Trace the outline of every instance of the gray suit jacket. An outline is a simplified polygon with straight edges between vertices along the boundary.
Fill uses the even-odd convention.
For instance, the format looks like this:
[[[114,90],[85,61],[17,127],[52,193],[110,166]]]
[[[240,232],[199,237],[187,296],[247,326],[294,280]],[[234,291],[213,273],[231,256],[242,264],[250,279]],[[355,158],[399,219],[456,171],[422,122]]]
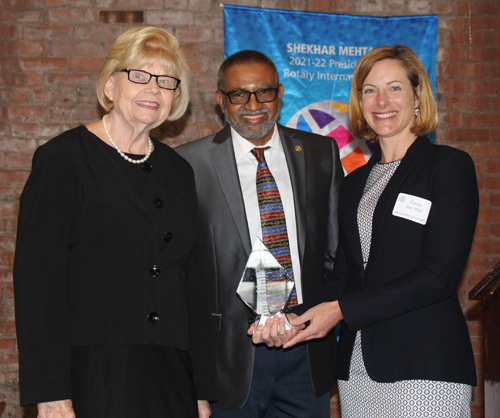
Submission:
[[[254,316],[235,294],[251,248],[243,198],[237,170],[229,125],[220,132],[184,145],[176,149],[194,168],[201,222],[199,241],[196,249],[198,262],[191,266],[188,275],[188,288],[191,305],[189,310],[194,318],[190,332],[190,347],[194,365],[198,399],[216,400],[218,408],[237,409],[245,404],[250,388],[254,359],[254,346],[246,331]],[[337,200],[343,173],[340,162],[338,147],[333,139],[288,128],[278,125],[280,135],[287,161],[294,194],[299,251],[301,264],[303,294],[306,301],[325,280],[325,272],[332,272],[338,239]],[[324,339],[308,343],[310,370],[315,393],[319,396],[327,392],[334,384],[335,335],[331,334]]]

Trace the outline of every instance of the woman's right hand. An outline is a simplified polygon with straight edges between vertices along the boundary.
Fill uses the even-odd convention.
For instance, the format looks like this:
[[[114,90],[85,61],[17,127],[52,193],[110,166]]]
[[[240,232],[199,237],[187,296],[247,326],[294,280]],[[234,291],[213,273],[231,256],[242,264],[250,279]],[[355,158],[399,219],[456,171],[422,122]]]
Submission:
[[[55,401],[51,402],[41,403],[38,404],[38,414],[37,418],[76,418],[72,405],[72,401],[68,399],[68,400]]]

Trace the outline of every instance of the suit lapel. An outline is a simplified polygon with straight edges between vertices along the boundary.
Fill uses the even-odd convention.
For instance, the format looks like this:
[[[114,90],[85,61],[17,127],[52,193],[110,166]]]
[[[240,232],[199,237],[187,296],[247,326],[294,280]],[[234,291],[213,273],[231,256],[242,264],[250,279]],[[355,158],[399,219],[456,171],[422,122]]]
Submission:
[[[242,243],[248,255],[250,254],[252,244],[250,240],[243,197],[236,164],[233,146],[231,139],[230,127],[226,124],[225,128],[215,135],[213,141],[214,147],[209,151],[212,161],[214,170],[217,176],[223,194],[232,216],[233,221]]]
[[[307,197],[305,153],[303,141],[294,134],[288,135],[282,130],[280,125],[278,125],[279,132],[285,155],[287,162],[289,172],[293,191],[295,212],[297,231],[298,246],[301,264],[303,260],[305,246],[307,219],[307,212],[306,205],[308,201]],[[296,150],[301,148],[301,152]],[[313,206],[315,202],[310,202]]]

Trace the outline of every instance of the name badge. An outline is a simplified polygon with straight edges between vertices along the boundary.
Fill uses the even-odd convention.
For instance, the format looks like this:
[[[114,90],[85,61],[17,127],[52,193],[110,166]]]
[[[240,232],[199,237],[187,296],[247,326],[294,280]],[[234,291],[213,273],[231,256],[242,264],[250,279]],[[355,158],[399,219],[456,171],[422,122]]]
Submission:
[[[392,214],[395,216],[410,220],[418,223],[424,225],[426,224],[431,207],[432,202],[426,199],[419,197],[403,193],[400,193],[394,206]]]

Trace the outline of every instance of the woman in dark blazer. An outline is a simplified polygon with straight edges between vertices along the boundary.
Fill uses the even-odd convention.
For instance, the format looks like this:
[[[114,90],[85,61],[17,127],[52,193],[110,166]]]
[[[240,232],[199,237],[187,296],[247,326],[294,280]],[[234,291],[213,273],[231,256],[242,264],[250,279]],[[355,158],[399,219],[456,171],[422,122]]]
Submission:
[[[342,418],[470,417],[471,386],[476,384],[474,358],[468,331],[456,290],[471,247],[478,211],[478,192],[474,164],[467,153],[448,147],[431,144],[426,135],[437,127],[437,112],[427,74],[415,54],[406,46],[376,48],[360,59],[353,76],[349,114],[353,135],[379,141],[381,149],[367,164],[347,176],[341,188],[339,207],[340,241],[333,275],[312,303],[317,304],[293,323],[298,326],[310,320],[310,326],[296,335],[285,347],[302,340],[323,337],[342,319],[336,366]]]
[[[158,28],[136,28],[123,33],[112,47],[99,73],[97,88],[99,101],[108,114],[98,121],[66,131],[39,148],[35,154],[31,173],[21,197],[14,275],[17,331],[20,357],[21,405],[38,404],[38,418],[198,417],[190,360],[188,356],[184,273],[197,236],[196,193],[192,169],[176,152],[149,136],[150,131],[164,122],[181,117],[188,105],[189,72],[177,39]]]

